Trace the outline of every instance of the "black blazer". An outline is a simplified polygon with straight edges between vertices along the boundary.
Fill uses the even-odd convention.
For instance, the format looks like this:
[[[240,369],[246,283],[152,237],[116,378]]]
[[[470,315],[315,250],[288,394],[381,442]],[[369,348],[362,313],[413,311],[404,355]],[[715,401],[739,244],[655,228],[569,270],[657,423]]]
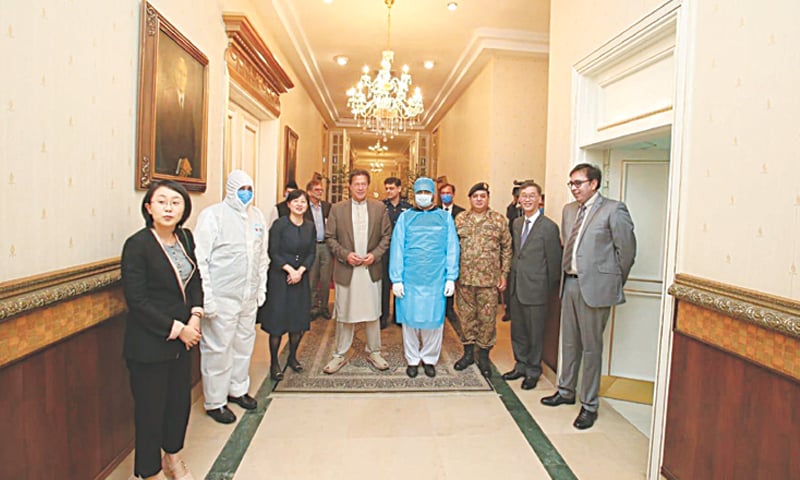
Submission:
[[[464,211],[465,211],[465,209],[459,205],[453,204],[450,212],[453,219],[455,220],[455,217],[460,213]],[[440,208],[444,208],[444,207],[440,205]]]
[[[561,277],[561,265],[562,251],[558,226],[551,220],[545,216],[540,214],[532,226],[524,245],[520,245],[523,226],[525,219],[524,215],[514,219],[512,226],[513,254],[508,289],[511,296],[516,295],[522,305],[543,305],[547,303],[549,294],[558,288]]]
[[[122,271],[122,284],[129,311],[127,319],[123,350],[125,358],[141,362],[159,362],[177,358],[186,351],[185,346],[179,339],[168,340],[175,319],[187,323],[193,307],[203,307],[202,282],[197,268],[192,233],[187,230],[177,232],[180,242],[193,264],[193,269],[186,286],[181,286],[177,274],[160,243],[150,229],[144,228],[127,239],[123,248],[121,263]]]

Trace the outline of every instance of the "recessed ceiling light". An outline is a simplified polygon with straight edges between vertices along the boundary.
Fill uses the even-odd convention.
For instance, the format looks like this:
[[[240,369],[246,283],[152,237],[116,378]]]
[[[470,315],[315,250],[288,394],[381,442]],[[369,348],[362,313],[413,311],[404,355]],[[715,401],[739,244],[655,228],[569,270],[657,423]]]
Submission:
[[[449,3],[448,1],[447,8],[451,11],[455,11],[458,7],[458,3],[454,1],[450,1]]]
[[[424,64],[424,68],[429,70],[433,68],[435,64],[435,62],[431,60],[425,60],[423,66]]]
[[[342,66],[346,65],[349,61],[349,57],[342,55],[338,55],[334,57],[334,59],[338,65]]]
[[[334,1],[332,0],[323,0],[323,2],[327,4],[330,4]]]

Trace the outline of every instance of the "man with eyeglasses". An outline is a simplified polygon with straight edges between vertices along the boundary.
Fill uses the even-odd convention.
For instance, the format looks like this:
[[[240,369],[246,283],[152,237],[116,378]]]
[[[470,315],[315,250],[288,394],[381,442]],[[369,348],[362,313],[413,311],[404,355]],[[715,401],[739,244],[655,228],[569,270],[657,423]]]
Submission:
[[[601,170],[594,165],[583,163],[571,169],[568,185],[576,201],[566,204],[562,213],[562,231],[565,237],[562,265],[563,273],[562,287],[561,334],[562,362],[558,380],[558,392],[541,399],[541,403],[548,406],[575,403],[578,371],[583,360],[584,368],[580,392],[581,410],[573,424],[576,429],[588,429],[596,422],[599,403],[598,395],[602,362],[603,332],[608,320],[611,307],[625,302],[623,288],[634,262],[636,247],[633,223],[625,203],[607,199],[598,192],[601,181]]]
[[[511,315],[511,340],[515,363],[514,369],[503,374],[503,379],[508,381],[523,378],[521,388],[527,390],[534,389],[542,372],[541,364],[544,328],[550,296],[556,292],[560,282],[562,251],[558,226],[550,219],[540,213],[541,187],[533,181],[527,180],[519,186],[519,202],[522,208],[523,215],[515,219],[512,226],[513,254],[508,284],[508,296]]]
[[[325,227],[331,208],[331,204],[323,199],[325,192],[321,181],[313,179],[305,186],[309,197],[309,207],[304,215],[306,219],[314,224],[316,228],[316,254],[309,273],[309,280],[311,288],[311,319],[321,316],[327,319],[331,318],[329,307],[330,284],[333,265],[331,256],[325,241]]]

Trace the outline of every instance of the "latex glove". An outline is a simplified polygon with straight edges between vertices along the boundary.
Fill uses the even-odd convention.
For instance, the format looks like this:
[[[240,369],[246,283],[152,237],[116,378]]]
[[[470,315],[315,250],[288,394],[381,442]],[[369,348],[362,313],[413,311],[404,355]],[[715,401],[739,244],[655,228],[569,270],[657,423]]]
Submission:
[[[266,291],[259,291],[257,295],[257,306],[261,306],[265,303],[266,297]]]
[[[404,294],[404,287],[403,283],[394,283],[392,286],[392,290],[396,298],[403,298]]]
[[[445,285],[444,294],[446,297],[450,297],[454,294],[455,290],[455,285],[453,281],[451,280],[447,280]]]

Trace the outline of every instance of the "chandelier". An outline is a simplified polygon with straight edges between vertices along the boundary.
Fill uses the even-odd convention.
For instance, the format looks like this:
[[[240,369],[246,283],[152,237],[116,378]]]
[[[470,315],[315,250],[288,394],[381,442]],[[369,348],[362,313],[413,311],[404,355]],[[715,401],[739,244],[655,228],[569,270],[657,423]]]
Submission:
[[[368,150],[375,153],[379,155],[388,151],[389,147],[381,144],[381,140],[379,138],[375,145],[368,146]]]
[[[409,91],[412,80],[407,64],[403,66],[400,77],[393,76],[391,70],[394,59],[394,53],[390,48],[391,20],[391,9],[395,0],[384,0],[388,10],[387,21],[387,48],[382,53],[380,68],[374,79],[369,76],[369,66],[364,66],[361,78],[357,85],[347,91],[348,100],[347,105],[359,126],[380,136],[385,141],[412,126],[423,112],[422,95],[420,89],[416,88],[413,95],[409,96]]]
[[[379,173],[383,171],[383,162],[370,162],[370,172],[375,173]]]

